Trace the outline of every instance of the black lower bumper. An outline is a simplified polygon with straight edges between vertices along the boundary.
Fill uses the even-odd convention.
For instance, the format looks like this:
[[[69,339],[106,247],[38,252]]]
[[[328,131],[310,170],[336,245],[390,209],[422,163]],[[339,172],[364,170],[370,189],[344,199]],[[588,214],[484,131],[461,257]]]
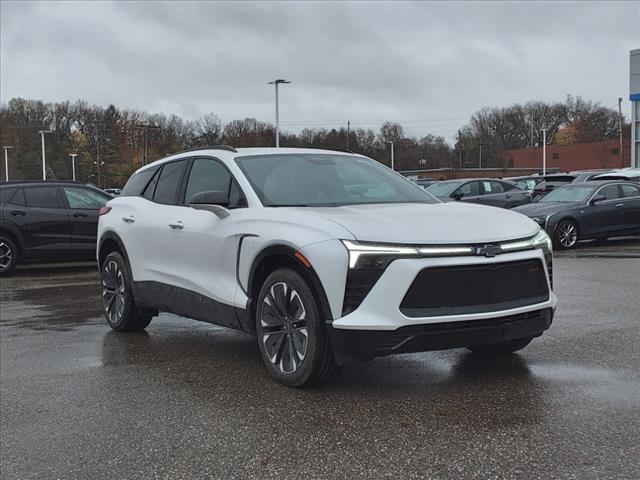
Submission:
[[[384,355],[446,349],[489,344],[527,337],[539,336],[550,327],[553,317],[553,309],[548,308],[516,315],[482,320],[462,321],[406,326],[393,331],[354,330],[340,329],[329,327],[333,348],[338,356],[365,360]]]

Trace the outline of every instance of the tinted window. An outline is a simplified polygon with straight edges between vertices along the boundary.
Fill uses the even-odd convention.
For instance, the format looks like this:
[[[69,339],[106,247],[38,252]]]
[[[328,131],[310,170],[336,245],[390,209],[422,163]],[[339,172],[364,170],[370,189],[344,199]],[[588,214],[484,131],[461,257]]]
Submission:
[[[620,194],[618,186],[618,185],[613,184],[615,185],[608,185],[604,187],[601,188],[597,193],[597,195],[603,195],[606,199],[607,200],[611,200],[620,198]]]
[[[147,185],[154,174],[158,169],[158,167],[152,167],[144,170],[131,176],[123,188],[121,192],[121,196],[137,196],[141,195]]]
[[[8,202],[14,194],[15,190],[14,188],[0,188],[0,202]]]
[[[153,199],[158,203],[169,204],[177,204],[178,201],[179,189],[187,161],[185,160],[176,161],[164,164],[157,183]]]
[[[23,189],[17,189],[11,199],[10,203],[17,205],[25,206],[26,205],[24,193]]]
[[[68,204],[71,209],[98,209],[105,205],[106,202],[112,198],[99,192],[77,187],[65,187],[63,188]]]
[[[633,185],[622,185],[623,196],[626,198],[640,196],[640,187]]]
[[[205,159],[201,158],[193,161],[192,167],[190,172],[185,194],[185,202],[188,203],[192,196],[198,193],[209,191],[221,191],[227,193],[229,198],[229,208],[236,208],[246,206],[246,200],[237,184],[228,171],[220,162],[212,159]]]
[[[59,200],[56,187],[37,187],[35,188],[28,188],[24,189],[26,200],[27,207],[50,208],[61,208],[62,206]]]
[[[470,182],[463,185],[455,192],[461,194],[466,197],[469,196],[473,196],[480,195],[480,183],[475,181],[474,182]]]
[[[147,185],[142,194],[143,197],[149,200],[153,200],[153,197],[160,173],[161,169],[158,169],[154,174],[151,180]]]

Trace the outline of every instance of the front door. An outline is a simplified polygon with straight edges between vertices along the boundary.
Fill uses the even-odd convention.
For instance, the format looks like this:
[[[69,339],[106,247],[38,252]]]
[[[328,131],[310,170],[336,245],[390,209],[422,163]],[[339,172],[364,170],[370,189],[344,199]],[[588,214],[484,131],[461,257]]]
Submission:
[[[68,212],[71,225],[71,248],[72,254],[75,258],[88,260],[95,258],[97,235],[98,212],[100,208],[104,206],[111,197],[98,191],[83,187],[69,186],[63,186],[62,189]]]
[[[586,207],[581,225],[581,237],[605,237],[610,234],[620,231],[624,222],[623,217],[623,212],[620,206],[621,200],[621,192],[619,184],[611,184],[601,187],[593,196],[603,196],[603,199]]]

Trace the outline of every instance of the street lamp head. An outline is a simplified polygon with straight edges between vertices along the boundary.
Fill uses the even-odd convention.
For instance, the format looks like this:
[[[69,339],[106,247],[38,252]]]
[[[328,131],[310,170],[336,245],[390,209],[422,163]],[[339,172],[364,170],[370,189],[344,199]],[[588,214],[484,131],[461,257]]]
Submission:
[[[51,133],[54,131],[52,130],[42,130],[38,131],[38,133],[43,134],[47,133]]]
[[[275,80],[267,83],[270,84],[286,84],[291,83],[290,81],[282,79],[277,79]]]
[[[11,149],[15,147],[8,145],[4,145],[6,146],[1,147],[6,150],[7,149]]]

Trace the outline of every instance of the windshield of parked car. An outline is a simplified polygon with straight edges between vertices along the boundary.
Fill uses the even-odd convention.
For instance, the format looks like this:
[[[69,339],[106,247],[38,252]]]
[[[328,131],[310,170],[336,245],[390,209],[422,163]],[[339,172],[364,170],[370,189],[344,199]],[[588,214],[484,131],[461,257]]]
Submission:
[[[563,186],[555,189],[540,199],[539,202],[543,203],[554,202],[583,202],[587,200],[594,190],[594,187],[586,186]]]
[[[426,188],[426,191],[437,197],[446,197],[464,182],[458,181],[446,181],[442,182],[435,183]]]
[[[424,191],[425,190],[373,160],[361,157],[332,154],[272,154],[237,157],[236,161],[264,206],[333,206],[363,204],[398,203],[439,203],[436,199]]]

